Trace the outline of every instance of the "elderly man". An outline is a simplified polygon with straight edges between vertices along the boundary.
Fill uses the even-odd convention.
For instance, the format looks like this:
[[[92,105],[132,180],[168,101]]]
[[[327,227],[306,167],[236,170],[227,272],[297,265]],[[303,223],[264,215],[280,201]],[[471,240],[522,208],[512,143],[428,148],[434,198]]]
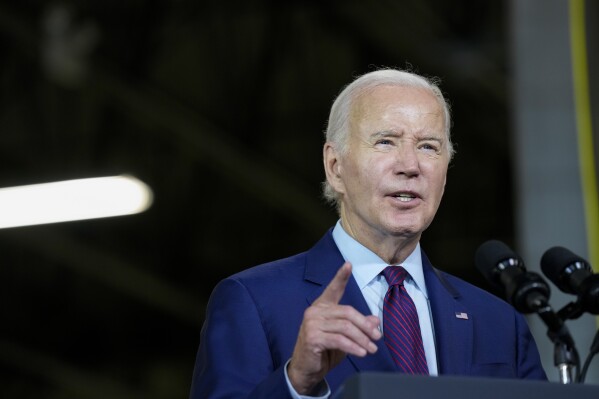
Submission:
[[[450,137],[450,112],[443,95],[434,83],[418,75],[398,70],[385,69],[368,73],[358,78],[342,91],[332,106],[323,152],[324,167],[326,172],[325,197],[336,204],[340,219],[312,249],[300,254],[246,270],[221,281],[211,295],[203,328],[192,385],[191,398],[284,398],[329,397],[350,375],[364,371],[383,371],[437,375],[442,374],[546,379],[537,350],[524,318],[505,302],[459,279],[435,269],[419,246],[420,236],[433,220],[443,195],[449,163],[453,153]]]

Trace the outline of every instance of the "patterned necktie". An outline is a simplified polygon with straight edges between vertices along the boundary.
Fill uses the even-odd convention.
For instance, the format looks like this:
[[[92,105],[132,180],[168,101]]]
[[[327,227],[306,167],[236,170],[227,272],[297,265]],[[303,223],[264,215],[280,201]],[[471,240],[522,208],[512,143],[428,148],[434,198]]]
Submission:
[[[384,299],[383,312],[383,320],[384,340],[391,353],[396,364],[402,372],[410,374],[428,374],[428,369],[424,351],[418,317],[414,303],[408,294],[403,283],[408,274],[402,266],[388,266],[382,272],[388,283],[389,287]]]

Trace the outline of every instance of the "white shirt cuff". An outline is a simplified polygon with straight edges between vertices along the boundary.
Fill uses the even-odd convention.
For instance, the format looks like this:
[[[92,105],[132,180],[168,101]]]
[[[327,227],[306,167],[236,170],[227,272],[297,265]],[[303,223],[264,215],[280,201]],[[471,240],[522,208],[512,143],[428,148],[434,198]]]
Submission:
[[[290,381],[288,376],[287,369],[290,359],[286,363],[284,367],[284,373],[287,385],[290,393],[293,399],[328,399],[331,394],[330,388],[328,384],[325,379],[316,389],[314,393],[318,396],[305,396],[298,394],[292,385]]]

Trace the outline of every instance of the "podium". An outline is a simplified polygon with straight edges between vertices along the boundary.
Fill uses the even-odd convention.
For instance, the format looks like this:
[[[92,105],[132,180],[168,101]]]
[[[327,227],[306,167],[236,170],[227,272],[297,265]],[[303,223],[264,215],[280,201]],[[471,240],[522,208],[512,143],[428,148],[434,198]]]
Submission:
[[[470,398],[503,399],[599,399],[599,385],[571,384],[560,384],[552,382],[481,377],[447,376],[440,376],[434,377],[393,373],[378,373],[359,373],[349,378],[339,391],[334,394],[333,399],[411,399],[415,398],[430,399],[457,399]]]

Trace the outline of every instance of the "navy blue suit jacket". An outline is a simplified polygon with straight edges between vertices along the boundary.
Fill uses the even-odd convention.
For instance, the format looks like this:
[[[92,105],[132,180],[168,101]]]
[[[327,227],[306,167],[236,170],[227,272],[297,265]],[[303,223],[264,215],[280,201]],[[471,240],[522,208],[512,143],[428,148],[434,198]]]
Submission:
[[[205,322],[202,329],[190,397],[194,399],[257,398],[290,398],[283,371],[283,367],[292,354],[305,309],[320,295],[344,261],[329,231],[311,250],[291,257],[248,269],[223,280],[215,287],[208,304]],[[504,301],[464,281],[435,269],[423,253],[423,269],[432,313],[439,374],[516,378],[546,379],[536,346],[524,318]],[[391,356],[382,339],[377,342],[378,352],[363,358],[348,356],[326,375],[326,379],[333,393],[350,375],[365,371],[397,371]],[[371,313],[355,281],[352,276],[340,303],[350,305],[364,314]],[[468,319],[456,317],[456,313],[468,314]]]

